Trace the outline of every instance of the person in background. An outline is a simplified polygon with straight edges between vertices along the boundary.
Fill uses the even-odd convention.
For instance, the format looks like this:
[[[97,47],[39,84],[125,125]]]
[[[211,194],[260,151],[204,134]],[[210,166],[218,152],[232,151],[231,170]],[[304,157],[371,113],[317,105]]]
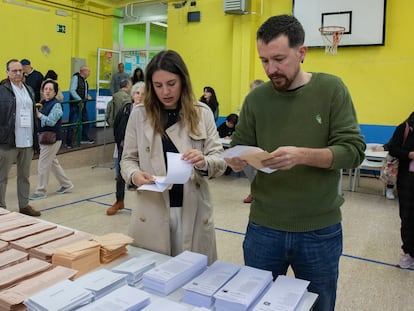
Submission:
[[[58,77],[57,73],[53,70],[48,70],[48,71],[44,77],[44,81],[43,81],[41,86],[41,90],[43,90],[43,83],[47,80],[52,80],[57,82]],[[64,98],[63,94],[59,88],[57,95],[56,94],[56,98],[59,102],[63,102]],[[41,94],[41,100],[45,99],[44,98],[42,91]]]
[[[78,121],[79,111],[81,105],[81,118],[82,122],[88,122],[87,101],[93,99],[88,93],[89,88],[87,80],[90,74],[90,70],[88,66],[84,65],[80,67],[80,71],[74,74],[71,79],[70,86],[70,100],[80,101],[83,103],[75,102],[70,102],[69,121],[70,124],[76,123]],[[82,128],[81,143],[84,144],[92,144],[96,142],[89,137],[88,133],[89,125],[84,123],[81,127]],[[73,125],[68,127],[67,126],[66,145],[67,149],[73,148]]]
[[[226,168],[226,163],[220,156],[223,150],[212,113],[208,106],[197,101],[194,94],[188,70],[181,56],[175,51],[167,50],[156,54],[148,64],[146,72],[144,105],[137,105],[132,111],[126,129],[121,165],[121,172],[127,186],[136,192],[136,205],[132,209],[130,225],[130,235],[134,240],[136,246],[172,256],[176,256],[186,249],[206,255],[210,264],[216,260],[217,255],[212,206],[207,178],[217,177],[223,174]],[[183,160],[192,165],[192,173],[186,184],[175,184],[163,193],[150,191],[135,191],[141,185],[154,183],[154,176],[167,176],[167,152],[180,153]]]
[[[44,131],[52,131],[56,133],[56,142],[53,144],[39,144],[40,148],[40,152],[38,162],[38,185],[35,192],[30,196],[30,200],[37,200],[46,198],[47,188],[50,173],[51,171],[59,183],[61,187],[55,192],[59,194],[63,194],[72,190],[74,186],[70,179],[66,175],[57,158],[56,155],[59,150],[62,143],[62,118],[63,112],[62,107],[56,97],[59,89],[56,81],[50,79],[45,81],[42,85],[41,91],[44,97],[41,103],[43,108],[39,109],[36,109],[36,116],[39,122],[38,131],[40,133]]]
[[[364,159],[365,142],[361,134],[351,96],[341,79],[329,74],[303,71],[301,65],[307,53],[307,48],[304,44],[305,31],[299,21],[291,15],[272,16],[260,26],[256,34],[257,51],[264,70],[270,81],[253,90],[246,96],[239,117],[239,121],[232,136],[231,146],[242,145],[257,146],[270,153],[269,159],[261,161],[264,167],[276,170],[272,173],[258,172],[251,186],[254,199],[251,205],[248,225],[243,245],[245,265],[271,271],[274,277],[286,274],[290,265],[296,278],[310,281],[308,290],[319,295],[313,310],[318,311],[331,311],[335,309],[336,293],[342,245],[341,206],[345,200],[338,192],[341,167],[357,168]],[[238,157],[224,159],[236,173],[242,171],[247,163]]]
[[[0,84],[0,207],[6,208],[6,191],[8,179],[8,175],[13,164],[16,163],[17,173],[17,192],[19,208],[20,213],[32,216],[39,216],[42,214],[29,205],[30,181],[30,166],[32,161],[34,150],[38,147],[36,131],[35,110],[35,102],[33,90],[23,82],[23,65],[16,59],[11,59],[6,63],[7,77],[9,77]]]
[[[39,104],[41,97],[40,93],[41,85],[44,79],[43,75],[32,67],[31,64],[30,60],[26,59],[22,59],[20,63],[24,66],[23,67],[25,82],[28,85],[33,89],[35,96],[35,102]]]
[[[118,166],[117,169],[120,173],[120,161],[122,157],[124,142],[125,131],[131,110],[137,105],[142,103],[143,98],[145,90],[144,91],[145,83],[141,81],[133,85],[131,89],[132,102],[126,103],[118,112],[113,123],[113,128],[115,141],[117,148],[117,158],[120,160],[115,164]],[[119,172],[116,179],[116,202],[112,206],[108,208],[106,212],[108,216],[114,215],[120,210],[124,209],[125,185],[125,181]]]
[[[144,74],[143,70],[139,67],[136,67],[134,71],[132,77],[131,76],[132,84],[134,85],[138,82],[144,82]]]
[[[231,136],[235,129],[235,127],[238,121],[238,115],[233,113],[227,116],[225,122],[222,123],[217,129],[220,138],[231,138]]]
[[[245,169],[244,167],[244,172],[250,183],[250,185],[253,181],[255,176],[256,176],[257,170],[253,167],[250,165],[246,165]],[[254,89],[264,83],[264,81],[260,79],[255,79],[257,80],[253,80],[250,85],[250,91]],[[249,193],[249,194],[244,200],[243,198],[243,203],[244,203],[248,204],[252,202],[254,198],[253,197],[251,193]]]
[[[119,63],[118,66],[118,72],[113,75],[110,84],[111,94],[114,94],[119,91],[120,87],[120,84],[122,80],[129,80],[130,78],[128,74],[124,70],[124,65],[123,63]]]
[[[389,143],[388,142],[389,154],[394,157],[398,158],[399,162],[396,187],[397,186],[399,206],[399,213],[401,221],[401,234],[403,254],[397,265],[401,268],[406,269],[410,267],[414,264],[414,135],[413,131],[414,125],[414,112],[412,112],[406,121],[397,126]]]
[[[109,126],[113,127],[113,124],[116,116],[118,112],[122,107],[131,102],[131,93],[130,93],[132,85],[131,81],[129,79],[125,79],[120,82],[120,88],[118,92],[114,93],[112,99],[108,102],[106,112],[106,121],[108,122]]]
[[[216,94],[213,88],[209,86],[205,86],[203,89],[203,94],[200,99],[200,101],[208,105],[213,113],[214,117],[214,119],[216,122],[219,116],[219,104],[217,100]]]
[[[386,183],[386,198],[390,200],[394,200],[395,199],[394,190],[395,184],[392,182],[388,180]],[[382,145],[376,145],[372,147],[372,150],[375,151],[389,151],[389,143]]]

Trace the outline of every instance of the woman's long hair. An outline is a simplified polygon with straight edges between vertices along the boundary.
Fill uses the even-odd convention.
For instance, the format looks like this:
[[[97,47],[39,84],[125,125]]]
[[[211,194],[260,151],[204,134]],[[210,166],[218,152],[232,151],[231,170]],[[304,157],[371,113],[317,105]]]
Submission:
[[[197,135],[201,134],[198,127],[200,117],[195,106],[196,99],[193,90],[188,70],[181,56],[176,52],[168,49],[167,51],[163,51],[154,56],[146,68],[145,79],[145,93],[144,104],[147,114],[147,116],[154,130],[162,135],[165,134],[164,128],[165,120],[164,108],[162,103],[158,98],[153,87],[152,78],[154,73],[159,70],[163,70],[175,74],[179,76],[181,81],[181,95],[177,104],[177,106],[180,110],[179,119],[188,126],[190,133]]]
[[[204,97],[204,95],[201,96],[200,101],[207,104],[211,109],[214,113],[219,105],[216,95],[215,91],[212,87],[208,86],[206,86],[203,88],[203,92],[210,92],[212,95],[208,102]]]

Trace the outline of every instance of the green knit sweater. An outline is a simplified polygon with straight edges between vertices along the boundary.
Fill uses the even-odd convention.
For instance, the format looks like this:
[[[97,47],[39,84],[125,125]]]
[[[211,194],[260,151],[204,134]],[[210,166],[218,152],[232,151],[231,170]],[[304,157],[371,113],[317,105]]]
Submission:
[[[330,148],[333,153],[333,163],[331,168],[327,169],[298,165],[289,170],[282,170],[269,174],[259,171],[251,186],[254,200],[251,206],[250,221],[267,227],[290,232],[302,232],[316,230],[340,222],[341,218],[340,208],[344,200],[338,193],[338,187],[341,168],[356,168],[364,158],[365,143],[360,131],[351,97],[346,87],[340,79],[331,75],[313,72],[310,82],[297,90],[286,92],[279,92],[274,89],[272,83],[268,82],[252,91],[245,99],[237,126],[232,138],[232,145],[247,145],[258,146],[270,153],[281,146],[291,146],[315,148]]]

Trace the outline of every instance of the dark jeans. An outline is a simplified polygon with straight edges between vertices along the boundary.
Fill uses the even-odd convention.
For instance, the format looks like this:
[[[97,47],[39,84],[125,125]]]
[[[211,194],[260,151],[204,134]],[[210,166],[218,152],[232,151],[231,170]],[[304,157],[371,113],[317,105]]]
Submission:
[[[401,221],[401,229],[402,249],[404,253],[408,253],[410,256],[414,257],[414,173],[408,171],[407,167],[400,167],[398,173],[397,181],[397,185],[399,204],[399,213]]]
[[[125,196],[125,182],[120,172],[121,171],[120,166],[120,162],[122,157],[123,147],[119,144],[117,144],[118,151],[118,155],[117,168],[118,172],[119,172],[116,177],[116,201],[123,201]]]
[[[69,109],[70,107],[69,114],[69,122],[70,124],[79,122],[78,121],[79,113],[79,106],[80,105],[71,103]],[[67,127],[66,141],[66,145],[72,145],[73,139],[73,130],[74,126],[72,125]],[[82,132],[81,140],[89,140],[88,132],[89,126],[89,124],[83,124],[82,126],[81,124]],[[88,115],[86,107],[86,103],[82,103],[82,122],[87,122],[88,120]]]
[[[249,222],[243,246],[245,265],[251,266],[257,268],[272,271],[274,280],[279,275],[285,275],[290,265],[296,278],[311,281],[308,290],[319,295],[318,299],[313,310],[318,311],[333,311],[335,307],[338,273],[339,260],[342,253],[342,227],[340,223],[318,230],[307,232],[289,232],[281,231],[265,227]]]

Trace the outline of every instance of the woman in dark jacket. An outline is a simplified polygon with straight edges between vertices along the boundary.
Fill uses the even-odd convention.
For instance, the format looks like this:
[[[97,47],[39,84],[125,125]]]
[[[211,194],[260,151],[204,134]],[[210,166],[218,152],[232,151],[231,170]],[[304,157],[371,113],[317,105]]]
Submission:
[[[213,88],[209,86],[205,86],[203,89],[203,94],[200,99],[200,101],[208,105],[212,111],[213,112],[215,121],[217,121],[219,114],[219,104],[217,100],[216,94]]]
[[[399,212],[401,220],[401,227],[402,249],[404,253],[399,261],[398,266],[405,269],[410,267],[414,262],[414,136],[413,132],[414,122],[414,111],[406,121],[400,124],[396,129],[389,144],[389,151],[390,155],[396,157],[399,161],[397,181],[397,187],[399,202]]]

